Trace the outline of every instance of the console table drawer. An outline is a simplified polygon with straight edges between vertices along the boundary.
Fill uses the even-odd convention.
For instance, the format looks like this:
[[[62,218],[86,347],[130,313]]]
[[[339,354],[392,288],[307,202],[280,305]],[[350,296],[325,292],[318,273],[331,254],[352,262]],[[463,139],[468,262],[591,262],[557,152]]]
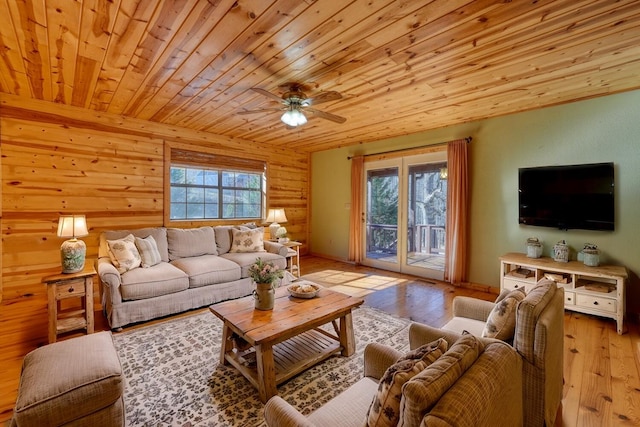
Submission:
[[[616,311],[616,300],[588,295],[578,294],[576,297],[576,305],[587,308],[596,309],[608,312],[615,313]]]
[[[564,301],[565,305],[575,305],[575,292],[567,291],[565,289],[564,297]]]
[[[503,277],[503,288],[506,289],[510,290],[521,289],[525,289],[525,292],[527,292],[536,284],[522,281],[520,281],[505,277],[504,279]]]

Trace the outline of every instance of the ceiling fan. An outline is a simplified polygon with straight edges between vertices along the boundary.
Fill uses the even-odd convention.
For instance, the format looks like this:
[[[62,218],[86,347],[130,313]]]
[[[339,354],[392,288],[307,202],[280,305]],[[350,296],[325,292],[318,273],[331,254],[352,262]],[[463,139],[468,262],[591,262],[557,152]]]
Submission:
[[[342,98],[341,93],[334,91],[322,92],[316,96],[312,97],[308,97],[302,90],[306,89],[303,85],[296,83],[287,83],[279,86],[287,91],[281,97],[266,90],[254,87],[252,90],[271,99],[279,102],[283,106],[276,108],[267,108],[255,110],[247,110],[238,112],[238,114],[250,114],[264,112],[284,111],[281,117],[281,121],[291,128],[305,124],[308,120],[304,113],[305,111],[316,115],[322,118],[338,123],[344,123],[346,118],[312,108],[310,106],[326,102],[337,100]]]

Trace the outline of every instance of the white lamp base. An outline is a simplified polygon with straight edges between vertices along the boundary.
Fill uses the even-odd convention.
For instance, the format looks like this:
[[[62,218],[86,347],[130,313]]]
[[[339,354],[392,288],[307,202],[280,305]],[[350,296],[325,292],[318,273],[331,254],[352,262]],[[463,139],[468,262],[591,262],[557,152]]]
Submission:
[[[270,240],[277,240],[276,234],[278,229],[280,228],[280,225],[278,223],[274,222],[269,227],[270,236]]]
[[[62,273],[74,273],[82,271],[84,269],[86,250],[86,244],[81,240],[75,239],[71,239],[62,243],[60,251],[61,255]]]

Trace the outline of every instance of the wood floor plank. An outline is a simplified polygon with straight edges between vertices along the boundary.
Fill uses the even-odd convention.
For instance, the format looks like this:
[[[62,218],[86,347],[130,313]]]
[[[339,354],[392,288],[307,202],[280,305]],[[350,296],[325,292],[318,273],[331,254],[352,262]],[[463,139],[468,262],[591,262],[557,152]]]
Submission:
[[[593,317],[586,317],[587,326],[586,339],[581,341],[585,346],[579,350],[590,353],[585,359],[582,383],[583,388],[581,394],[577,425],[587,427],[599,427],[611,425],[612,415],[611,369],[609,355],[609,343],[607,325]]]
[[[636,426],[640,425],[640,379],[638,375],[637,367],[633,351],[633,345],[629,334],[619,335],[614,331],[609,330],[609,344],[611,366],[612,388],[612,404],[613,418],[615,425],[628,426]]]
[[[578,414],[582,389],[582,383],[584,362],[587,355],[585,339],[588,332],[586,328],[587,324],[582,314],[568,311],[565,315],[565,328],[563,368],[564,376],[562,424],[566,426],[577,426]]]

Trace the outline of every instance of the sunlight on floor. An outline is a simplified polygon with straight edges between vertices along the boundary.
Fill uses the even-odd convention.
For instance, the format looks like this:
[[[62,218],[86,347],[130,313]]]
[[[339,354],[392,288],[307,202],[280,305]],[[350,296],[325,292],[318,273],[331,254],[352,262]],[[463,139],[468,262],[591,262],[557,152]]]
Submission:
[[[371,293],[407,282],[407,280],[393,277],[388,277],[372,274],[366,274],[350,272],[344,272],[336,270],[325,270],[305,275],[305,279],[318,282],[316,283],[331,285],[331,289],[337,291],[353,296],[358,296],[362,297]]]

